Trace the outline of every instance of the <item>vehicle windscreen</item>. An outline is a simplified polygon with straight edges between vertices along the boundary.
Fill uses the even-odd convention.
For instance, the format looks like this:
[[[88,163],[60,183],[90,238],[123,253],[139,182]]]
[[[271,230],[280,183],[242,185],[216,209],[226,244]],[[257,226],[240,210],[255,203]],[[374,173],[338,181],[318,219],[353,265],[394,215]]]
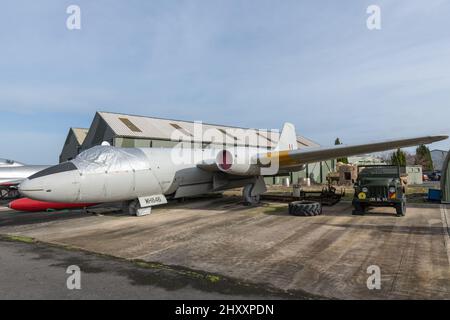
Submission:
[[[370,177],[399,177],[399,172],[397,167],[391,167],[385,166],[387,167],[383,167],[365,168],[361,169],[358,176],[363,177],[367,176]]]

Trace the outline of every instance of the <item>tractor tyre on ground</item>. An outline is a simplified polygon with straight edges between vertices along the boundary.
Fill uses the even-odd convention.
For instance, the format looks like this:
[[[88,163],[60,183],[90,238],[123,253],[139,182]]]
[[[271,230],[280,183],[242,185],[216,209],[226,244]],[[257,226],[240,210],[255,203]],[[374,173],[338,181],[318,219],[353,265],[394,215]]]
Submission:
[[[321,204],[317,202],[305,201],[294,201],[296,202],[291,202],[289,205],[289,213],[290,215],[299,216],[314,216],[321,215],[322,213],[322,206]]]

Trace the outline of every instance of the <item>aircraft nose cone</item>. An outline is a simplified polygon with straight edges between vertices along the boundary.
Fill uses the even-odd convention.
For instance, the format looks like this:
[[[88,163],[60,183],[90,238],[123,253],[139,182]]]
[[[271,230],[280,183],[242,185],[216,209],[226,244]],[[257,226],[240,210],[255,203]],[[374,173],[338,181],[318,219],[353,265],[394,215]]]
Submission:
[[[31,198],[32,198],[38,194],[44,192],[44,186],[40,183],[39,179],[34,180],[30,180],[28,179],[24,181],[18,186],[18,189],[19,193],[26,197]]]
[[[19,192],[26,197],[34,200],[60,202],[71,202],[75,200],[78,194],[79,188],[79,172],[76,166],[71,162],[67,162],[47,168],[34,174],[24,181],[19,186]]]

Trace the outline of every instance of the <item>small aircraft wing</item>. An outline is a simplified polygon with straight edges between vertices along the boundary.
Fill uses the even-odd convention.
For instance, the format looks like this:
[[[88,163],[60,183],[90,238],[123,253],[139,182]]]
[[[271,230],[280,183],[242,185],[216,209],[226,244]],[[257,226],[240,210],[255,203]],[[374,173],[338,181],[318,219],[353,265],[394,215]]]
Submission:
[[[416,146],[423,144],[428,144],[447,139],[448,135],[438,135],[436,136],[429,136],[405,139],[385,141],[371,143],[367,144],[351,145],[350,146],[342,145],[332,147],[308,149],[301,149],[269,152],[260,154],[257,155],[258,162],[267,164],[274,160],[279,162],[280,170],[284,167],[290,167],[310,163],[329,160],[337,158],[357,155],[385,151],[400,148]]]
[[[14,180],[4,181],[0,181],[0,188],[8,188],[17,186],[25,179],[22,179],[18,180]]]

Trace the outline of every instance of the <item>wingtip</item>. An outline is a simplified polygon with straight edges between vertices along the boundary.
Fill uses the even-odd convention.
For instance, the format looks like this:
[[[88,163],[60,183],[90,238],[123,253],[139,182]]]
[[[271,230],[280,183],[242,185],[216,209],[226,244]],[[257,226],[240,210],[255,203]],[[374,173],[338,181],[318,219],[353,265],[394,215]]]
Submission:
[[[440,141],[445,140],[449,138],[449,135],[445,135],[444,134],[440,135],[432,136],[433,139],[435,139],[435,141]]]

